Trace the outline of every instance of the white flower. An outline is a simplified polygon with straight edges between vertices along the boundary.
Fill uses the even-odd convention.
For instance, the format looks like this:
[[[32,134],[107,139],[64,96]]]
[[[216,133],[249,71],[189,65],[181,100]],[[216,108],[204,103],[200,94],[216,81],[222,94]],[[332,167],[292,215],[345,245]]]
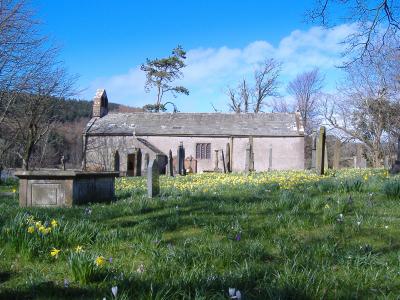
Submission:
[[[229,291],[229,295],[230,297],[234,297],[236,294],[236,289],[234,288],[230,288],[228,289]]]
[[[357,225],[360,226],[361,225],[361,221],[357,221]]]
[[[383,227],[386,229],[388,229],[388,226],[386,225]]]
[[[116,297],[118,292],[118,287],[117,286],[113,286],[111,289],[113,296]]]

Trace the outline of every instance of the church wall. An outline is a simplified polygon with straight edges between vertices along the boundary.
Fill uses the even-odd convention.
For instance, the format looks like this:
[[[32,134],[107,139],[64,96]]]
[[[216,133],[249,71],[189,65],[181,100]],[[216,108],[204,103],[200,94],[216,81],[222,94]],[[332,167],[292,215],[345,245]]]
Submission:
[[[270,148],[272,148],[272,170],[297,169],[304,169],[304,137],[253,137],[254,165],[255,171],[267,171],[269,167],[269,162]],[[99,136],[97,137],[89,137],[88,141],[87,158],[87,165],[90,169],[113,170],[114,166],[114,154],[117,149],[119,153],[120,170],[123,175],[127,168],[127,155],[134,152],[136,148],[140,148],[142,153],[142,173],[144,173],[144,159],[145,153],[149,153],[151,159],[155,159],[156,154],[139,142],[132,136]],[[180,142],[183,142],[186,158],[192,157],[196,160],[196,144],[201,143],[211,143],[211,157],[208,159],[197,159],[197,172],[201,172],[209,170],[214,170],[215,164],[215,150],[223,150],[225,155],[226,150],[226,146],[230,139],[226,137],[197,137],[165,136],[139,136],[146,140],[167,155],[171,149],[173,157],[177,157],[177,152]],[[233,138],[233,145],[232,170],[235,172],[241,172],[245,170],[246,155],[246,146],[250,138],[242,138]],[[221,157],[221,152],[219,152],[219,168],[223,169]]]

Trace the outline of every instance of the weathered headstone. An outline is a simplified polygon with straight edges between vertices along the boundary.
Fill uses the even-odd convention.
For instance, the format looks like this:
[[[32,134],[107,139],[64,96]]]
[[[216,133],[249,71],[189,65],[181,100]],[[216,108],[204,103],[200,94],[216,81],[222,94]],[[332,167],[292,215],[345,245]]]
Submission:
[[[183,142],[180,142],[180,144],[178,148],[178,173],[183,176],[186,175],[186,172],[184,164],[185,156],[185,150],[183,146]]]
[[[356,160],[356,168],[366,168],[367,166],[366,160],[364,156],[364,149],[363,145],[359,144],[357,145]]]
[[[65,163],[65,158],[63,154],[61,157],[61,161],[60,159],[61,163],[61,166],[62,170],[66,170]]]
[[[272,146],[271,144],[268,150],[268,171],[271,171],[272,169]]]
[[[336,139],[334,148],[333,163],[333,169],[338,170],[340,167],[340,159],[341,143],[338,139],[337,141]]]
[[[247,143],[246,146],[246,150],[245,148],[246,153],[245,156],[246,154],[245,161],[245,172],[250,172],[251,156],[251,148],[250,143]]]
[[[318,175],[324,175],[325,167],[324,169],[325,157],[325,150],[326,134],[326,130],[324,126],[323,125],[320,129],[319,136],[317,144],[316,157],[316,170]]]
[[[172,176],[174,176],[173,159],[172,154],[172,150],[169,150],[168,162],[167,169],[167,175]]]
[[[400,172],[400,137],[399,135],[398,142],[397,155],[397,159],[393,165],[390,171],[391,174],[394,175],[399,174]]]
[[[311,169],[315,170],[316,168],[316,158],[317,140],[317,133],[314,129],[312,136],[312,152],[311,165]]]
[[[142,160],[142,156],[141,149],[139,148],[137,148],[135,152],[136,163],[135,164],[135,176],[141,176]]]
[[[215,150],[213,151],[215,151],[214,164],[214,171],[217,172],[222,171],[219,168],[219,150],[217,149]]]
[[[386,156],[384,158],[384,167],[386,170],[390,168],[389,162],[389,158],[390,157]]]
[[[246,153],[245,166],[245,170],[246,172],[250,172],[254,171],[254,161],[253,142],[253,137],[249,136],[249,141],[246,145]]]
[[[231,172],[231,162],[230,147],[230,143],[227,143],[226,148],[225,154],[226,160],[225,158],[226,164],[226,168],[227,172]]]
[[[224,173],[227,173],[227,170],[225,158],[223,149],[221,149],[221,156],[222,160],[223,168]]]
[[[159,166],[157,160],[155,159],[150,162],[148,166],[147,173],[147,181],[148,197],[152,198],[158,195],[160,191],[159,178]]]

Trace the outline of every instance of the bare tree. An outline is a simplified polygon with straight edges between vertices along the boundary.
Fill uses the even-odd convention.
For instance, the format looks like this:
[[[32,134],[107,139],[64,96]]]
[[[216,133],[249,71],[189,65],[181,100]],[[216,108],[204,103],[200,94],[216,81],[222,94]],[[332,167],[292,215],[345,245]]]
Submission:
[[[314,127],[318,124],[319,108],[319,99],[321,91],[323,86],[324,77],[317,68],[311,71],[305,72],[300,74],[288,84],[287,90],[289,94],[293,96],[295,101],[294,105],[300,113],[302,117],[304,129],[307,134],[311,134]]]
[[[261,112],[266,103],[266,97],[274,97],[278,96],[279,77],[281,69],[281,64],[274,59],[268,59],[258,66],[254,72],[254,78],[253,87],[249,86],[248,82],[244,78],[242,81],[236,88],[228,88],[227,93],[230,102],[228,104],[229,108],[236,113],[246,113],[251,111],[255,113]]]
[[[356,32],[351,34],[343,41],[348,46],[345,54],[352,56],[346,65],[364,57],[374,55],[392,39],[398,40],[400,27],[399,19],[400,7],[398,1],[394,0],[374,0],[370,1],[348,0],[315,0],[314,8],[308,11],[308,17],[313,21],[325,26],[335,25],[335,21],[340,22],[354,23],[357,28]],[[398,42],[395,48],[399,49]]]
[[[21,0],[0,0],[0,130],[0,164],[4,162],[3,157],[8,155],[9,151],[15,151],[25,162],[24,167],[28,168],[29,160],[33,152],[33,148],[48,131],[57,111],[54,105],[55,101],[51,102],[47,99],[51,97],[69,97],[75,79],[69,76],[57,58],[58,49],[51,46],[47,38],[39,34],[39,25],[25,1]]]
[[[392,75],[394,70],[400,70],[397,57],[393,56],[391,60],[385,55],[356,62],[346,68],[347,75],[346,80],[341,87],[339,96],[327,98],[325,102],[325,117],[328,123],[334,128],[338,130],[349,138],[362,142],[366,147],[372,162],[375,167],[380,166],[383,155],[383,145],[387,143],[392,131],[399,132],[399,123],[395,123],[398,118],[399,110],[399,99],[397,78]]]
[[[236,89],[230,88],[228,88],[227,93],[230,99],[230,103],[228,104],[230,109],[231,110],[237,113],[245,113],[249,112],[250,101],[251,101],[250,97],[251,97],[249,88],[247,83],[245,79],[243,79],[241,83],[238,85]]]

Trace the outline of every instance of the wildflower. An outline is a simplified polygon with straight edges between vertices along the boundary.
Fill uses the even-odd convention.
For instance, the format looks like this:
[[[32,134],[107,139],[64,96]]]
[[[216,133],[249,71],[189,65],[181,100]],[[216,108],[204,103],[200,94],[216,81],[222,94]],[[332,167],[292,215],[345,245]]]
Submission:
[[[29,234],[30,232],[30,234],[34,233],[35,229],[34,230],[34,226],[29,226],[27,230]]]
[[[58,255],[61,250],[59,249],[53,248],[50,252],[51,256],[57,258],[58,258]]]
[[[144,270],[144,265],[142,264],[140,264],[137,270],[137,272],[141,274],[142,273],[143,273],[145,269]]]
[[[113,262],[113,258],[111,256],[109,259],[109,263],[112,263]]]
[[[51,224],[52,227],[54,227],[58,226],[58,224],[56,220],[54,219],[52,219]]]
[[[386,225],[383,227],[386,229],[388,229],[388,226]]]
[[[111,289],[113,296],[116,298],[118,290],[118,287],[117,286],[113,286]]]
[[[104,257],[102,256],[98,256],[95,260],[95,262],[96,266],[101,267],[105,264],[106,261]]]
[[[51,233],[51,228],[50,227],[46,228],[43,227],[40,231],[43,235],[47,235],[50,231]]]
[[[79,253],[83,251],[83,247],[79,245],[77,247],[76,245],[75,252],[78,253]]]
[[[361,221],[357,221],[357,226],[360,226],[361,225]]]
[[[235,238],[236,241],[240,241],[241,239],[241,235],[242,234],[238,233]]]

